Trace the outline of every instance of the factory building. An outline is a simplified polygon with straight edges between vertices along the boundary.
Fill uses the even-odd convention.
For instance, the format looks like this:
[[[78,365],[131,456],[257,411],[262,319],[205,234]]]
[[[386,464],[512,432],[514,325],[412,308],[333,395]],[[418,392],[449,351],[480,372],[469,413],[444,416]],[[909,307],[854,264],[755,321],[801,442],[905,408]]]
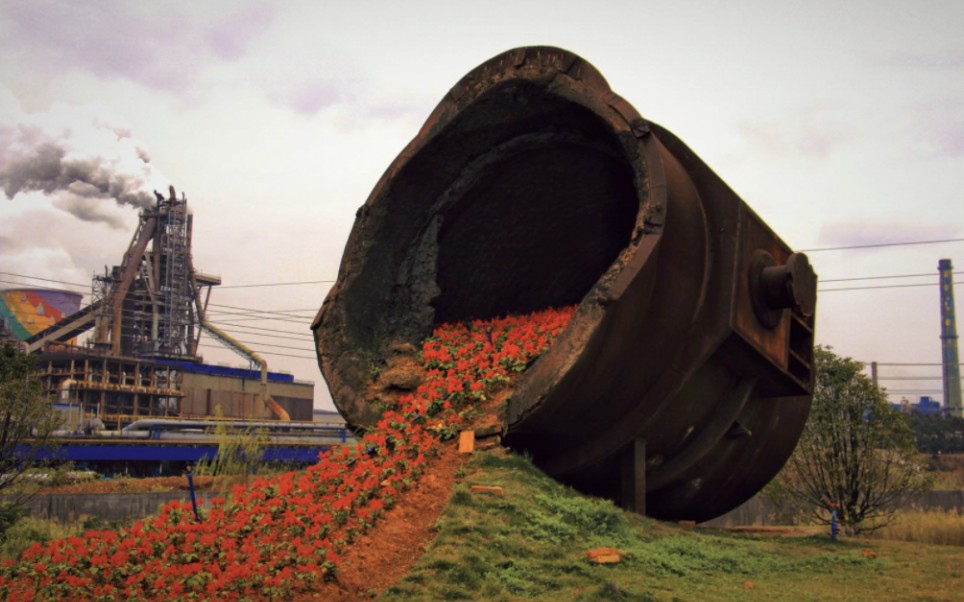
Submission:
[[[141,418],[207,419],[219,414],[227,419],[253,420],[312,421],[314,383],[295,380],[290,374],[269,372],[265,359],[205,319],[212,288],[220,284],[220,278],[195,271],[191,254],[192,220],[185,197],[178,198],[172,186],[168,197],[158,194],[152,207],[141,209],[138,227],[120,264],[93,278],[91,304],[80,308],[81,294],[67,291],[39,289],[12,289],[0,292],[0,335],[17,340],[26,351],[39,355],[39,374],[49,400],[65,412],[70,428],[120,429]],[[249,361],[249,368],[233,368],[204,364],[197,351],[202,331]],[[78,336],[92,330],[84,345],[77,345]]]

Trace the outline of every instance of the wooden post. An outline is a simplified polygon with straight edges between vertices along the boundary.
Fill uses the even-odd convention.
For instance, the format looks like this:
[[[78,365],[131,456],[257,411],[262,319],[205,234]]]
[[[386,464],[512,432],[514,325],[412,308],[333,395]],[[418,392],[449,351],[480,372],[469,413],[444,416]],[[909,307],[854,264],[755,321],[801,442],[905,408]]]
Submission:
[[[646,515],[646,485],[645,472],[646,468],[645,439],[637,438],[623,449],[621,458],[622,504],[624,509],[642,515]]]

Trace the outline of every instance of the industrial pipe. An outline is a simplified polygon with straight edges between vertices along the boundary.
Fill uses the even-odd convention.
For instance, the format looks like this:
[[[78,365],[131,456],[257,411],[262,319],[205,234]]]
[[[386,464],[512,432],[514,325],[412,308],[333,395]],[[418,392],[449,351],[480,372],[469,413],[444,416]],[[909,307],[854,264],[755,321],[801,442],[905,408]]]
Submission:
[[[260,391],[259,398],[264,406],[277,416],[280,421],[290,422],[290,416],[268,393],[268,373],[267,362],[261,356],[226,332],[205,319],[201,319],[201,327],[215,338],[259,367],[260,373]],[[255,413],[252,411],[252,419]]]
[[[412,141],[391,164],[357,215],[337,278],[314,323],[319,363],[338,409],[354,425],[373,425],[379,412],[365,397],[371,370],[383,366],[399,343],[417,344],[438,324],[578,304],[570,325],[522,376],[505,411],[506,445],[528,452],[547,473],[584,491],[609,497],[629,508],[661,518],[703,520],[722,514],[752,496],[778,472],[794,448],[809,411],[813,381],[813,333],[817,280],[805,256],[794,252],[676,136],[642,117],[611,89],[600,73],[582,58],[559,48],[533,47],[510,50],[473,69],[447,94]]]

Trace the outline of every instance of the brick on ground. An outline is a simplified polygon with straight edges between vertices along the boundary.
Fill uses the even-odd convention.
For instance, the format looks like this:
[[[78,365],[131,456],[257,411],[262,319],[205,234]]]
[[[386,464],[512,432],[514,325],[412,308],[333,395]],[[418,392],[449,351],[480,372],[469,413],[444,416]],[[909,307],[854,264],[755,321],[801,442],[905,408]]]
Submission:
[[[475,448],[475,431],[464,431],[460,433],[459,442],[459,454],[470,454],[474,452]]]
[[[598,564],[612,564],[619,563],[622,557],[628,555],[626,552],[612,548],[600,548],[587,551],[587,556],[590,562]]]
[[[474,485],[470,487],[470,492],[475,493],[482,493],[494,495],[498,497],[504,497],[504,491],[502,487],[494,486],[490,486]]]

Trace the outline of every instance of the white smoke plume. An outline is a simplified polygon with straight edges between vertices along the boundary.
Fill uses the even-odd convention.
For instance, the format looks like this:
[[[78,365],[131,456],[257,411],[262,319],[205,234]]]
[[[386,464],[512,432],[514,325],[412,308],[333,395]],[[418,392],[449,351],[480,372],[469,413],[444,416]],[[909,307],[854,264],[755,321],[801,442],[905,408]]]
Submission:
[[[151,189],[167,189],[167,184],[151,165],[148,155],[131,136],[130,131],[104,118],[102,109],[93,106],[71,107],[60,104],[43,113],[23,113],[17,106],[11,107],[10,96],[0,101],[0,151],[0,187],[9,200],[22,193],[39,192],[56,197],[55,206],[85,221],[99,221],[117,227],[116,218],[107,211],[98,210],[97,203],[103,200],[114,200],[117,204],[141,208],[150,206],[154,199]]]

